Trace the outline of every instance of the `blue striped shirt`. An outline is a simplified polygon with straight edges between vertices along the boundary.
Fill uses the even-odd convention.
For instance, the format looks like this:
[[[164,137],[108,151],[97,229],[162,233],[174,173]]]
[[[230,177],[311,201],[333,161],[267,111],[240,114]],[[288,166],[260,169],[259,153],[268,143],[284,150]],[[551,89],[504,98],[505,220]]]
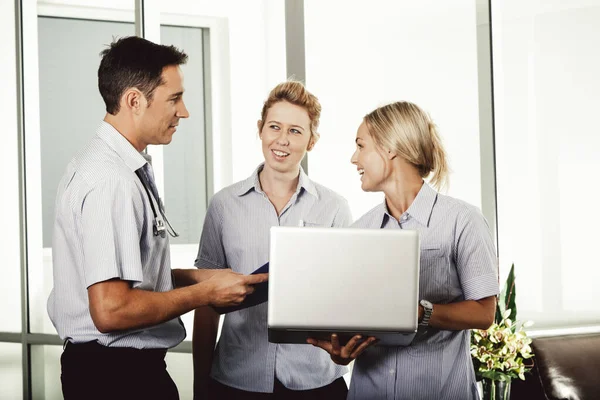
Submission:
[[[478,209],[464,202],[435,192],[428,184],[424,183],[417,196],[406,212],[397,220],[389,214],[385,202],[375,207],[356,222],[352,227],[379,229],[411,229],[419,231],[421,246],[419,297],[435,304],[445,304],[467,300],[477,300],[499,294],[496,250],[487,223]],[[465,400],[478,398],[474,371],[469,350],[470,330],[455,331],[428,329],[422,336],[423,328],[419,327],[418,339],[408,347],[389,347],[377,346],[369,348],[355,360],[348,399]]]
[[[102,122],[91,142],[70,162],[58,188],[55,210],[55,221],[53,239],[53,271],[54,285],[47,304],[48,313],[61,339],[77,343],[95,341],[106,346],[140,348],[171,348],[185,339],[185,329],[178,318],[149,328],[103,334],[96,329],[90,314],[87,288],[93,284],[115,278],[132,282],[133,288],[158,292],[173,290],[168,237],[153,236],[153,215],[145,189],[135,174],[136,170],[146,165],[148,156],[142,155],[110,124]]]
[[[311,181],[301,169],[297,189],[279,216],[267,196],[261,189],[258,175],[262,168],[261,164],[249,178],[226,188],[214,195],[208,208],[195,265],[199,268],[228,268],[244,274],[249,274],[269,260],[269,236],[271,226],[298,226],[301,221],[306,226],[346,227],[351,223],[351,214],[347,201],[336,193]],[[211,371],[211,376],[225,385],[247,391],[269,393],[273,391],[275,376],[287,387],[293,390],[306,390],[321,387],[329,384],[347,372],[346,368],[334,364],[326,352],[307,344],[274,344],[268,342],[267,319],[267,302],[257,306],[226,314]]]

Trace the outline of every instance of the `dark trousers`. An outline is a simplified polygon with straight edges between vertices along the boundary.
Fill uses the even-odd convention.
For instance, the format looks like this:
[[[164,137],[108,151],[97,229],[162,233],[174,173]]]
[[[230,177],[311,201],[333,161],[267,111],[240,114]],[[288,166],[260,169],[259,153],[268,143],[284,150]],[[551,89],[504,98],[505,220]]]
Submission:
[[[235,400],[346,400],[348,390],[344,379],[341,377],[330,384],[323,387],[307,390],[296,391],[288,389],[280,382],[276,378],[273,393],[262,393],[245,391],[227,386],[211,378],[209,384],[209,399],[214,400],[220,399]]]
[[[164,358],[167,350],[155,349],[112,348],[100,345],[96,342],[74,344],[67,342],[65,349],[61,357],[61,365],[62,369],[61,378],[64,400],[88,400],[146,399],[179,400],[179,395],[175,384],[166,370]]]

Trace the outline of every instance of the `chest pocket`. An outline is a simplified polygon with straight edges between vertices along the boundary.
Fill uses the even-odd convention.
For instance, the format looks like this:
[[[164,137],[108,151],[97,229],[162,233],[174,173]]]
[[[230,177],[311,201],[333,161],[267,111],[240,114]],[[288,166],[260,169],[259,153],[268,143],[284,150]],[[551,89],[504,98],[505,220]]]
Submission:
[[[446,303],[448,298],[450,278],[449,273],[449,254],[440,244],[425,244],[421,249],[419,287],[419,298],[428,300],[434,303]]]

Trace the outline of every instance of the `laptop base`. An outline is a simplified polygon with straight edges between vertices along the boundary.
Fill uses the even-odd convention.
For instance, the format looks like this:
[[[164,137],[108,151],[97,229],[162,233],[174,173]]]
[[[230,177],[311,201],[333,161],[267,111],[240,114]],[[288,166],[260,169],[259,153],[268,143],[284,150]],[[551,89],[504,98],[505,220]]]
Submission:
[[[364,332],[354,331],[348,332],[340,331],[336,332],[316,330],[284,329],[268,328],[268,339],[270,343],[289,344],[307,344],[307,339],[312,338],[320,340],[331,340],[331,333],[337,333],[339,340],[341,346],[345,345],[354,335],[361,335],[363,339],[373,336],[380,340],[375,345],[388,346],[407,346],[411,344],[417,332]]]

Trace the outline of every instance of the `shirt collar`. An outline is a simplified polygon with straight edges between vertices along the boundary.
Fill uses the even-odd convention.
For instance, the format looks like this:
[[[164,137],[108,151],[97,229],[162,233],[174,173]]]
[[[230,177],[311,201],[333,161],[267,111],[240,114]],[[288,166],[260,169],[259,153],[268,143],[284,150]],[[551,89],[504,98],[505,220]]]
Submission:
[[[424,182],[417,195],[405,213],[416,219],[421,224],[428,227],[432,211],[437,199],[438,193],[425,182]],[[388,219],[392,217],[388,209],[385,198],[381,206],[382,218],[382,227]]]
[[[237,193],[239,197],[246,194],[253,189],[258,193],[262,193],[259,178],[259,174],[264,167],[264,161],[256,168],[252,175],[243,181],[242,181],[239,189]],[[298,185],[296,190],[296,194],[298,194],[302,188],[303,189],[310,194],[318,198],[318,194],[315,185],[305,173],[302,167],[300,167],[299,180]]]
[[[414,218],[423,225],[428,227],[433,208],[437,200],[438,193],[425,182],[424,182],[419,192],[414,200],[407,210],[407,214]]]
[[[142,167],[147,163],[151,163],[151,157],[146,154],[138,152],[128,140],[115,128],[110,124],[105,121],[102,121],[95,134],[102,140],[111,148],[112,148],[123,161],[133,172]]]

